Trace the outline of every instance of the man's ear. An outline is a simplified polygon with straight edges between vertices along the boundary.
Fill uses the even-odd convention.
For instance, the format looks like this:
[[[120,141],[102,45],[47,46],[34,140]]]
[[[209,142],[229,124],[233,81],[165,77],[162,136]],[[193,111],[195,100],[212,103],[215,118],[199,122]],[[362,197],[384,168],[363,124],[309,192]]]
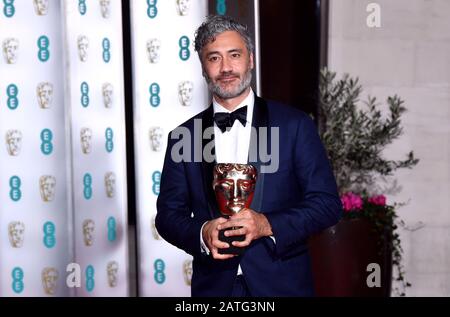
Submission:
[[[250,53],[250,58],[249,56],[250,64],[250,69],[253,70],[254,68],[254,57],[253,53]]]

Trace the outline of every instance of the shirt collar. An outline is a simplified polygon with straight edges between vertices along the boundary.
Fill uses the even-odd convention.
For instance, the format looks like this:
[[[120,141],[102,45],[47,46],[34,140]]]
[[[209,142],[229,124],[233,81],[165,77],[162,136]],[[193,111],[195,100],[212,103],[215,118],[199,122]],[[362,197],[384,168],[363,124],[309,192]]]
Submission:
[[[248,114],[253,112],[253,110],[255,99],[254,93],[252,89],[250,89],[250,91],[248,95],[233,111],[245,106],[248,106],[247,118]],[[214,113],[219,112],[226,112],[230,113],[233,112],[226,109],[226,108],[219,104],[215,98],[213,96],[213,105]]]

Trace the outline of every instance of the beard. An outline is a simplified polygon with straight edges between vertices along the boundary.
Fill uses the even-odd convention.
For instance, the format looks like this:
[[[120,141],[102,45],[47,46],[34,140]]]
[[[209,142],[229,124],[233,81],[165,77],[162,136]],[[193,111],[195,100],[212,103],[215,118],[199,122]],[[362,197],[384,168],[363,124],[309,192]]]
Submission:
[[[223,88],[216,82],[223,78],[228,78],[233,77],[240,78],[240,75],[236,73],[229,73],[219,76],[215,82],[205,73],[204,76],[208,85],[209,90],[215,95],[222,99],[231,99],[239,96],[251,85],[252,77],[252,70],[249,68],[246,73],[245,73],[237,86],[232,88]]]

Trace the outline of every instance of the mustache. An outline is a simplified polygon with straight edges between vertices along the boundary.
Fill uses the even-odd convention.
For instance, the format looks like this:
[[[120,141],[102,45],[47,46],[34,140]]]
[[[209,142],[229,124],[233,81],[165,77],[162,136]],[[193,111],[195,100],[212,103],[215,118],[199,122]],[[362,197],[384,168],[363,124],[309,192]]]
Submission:
[[[228,79],[233,78],[240,78],[240,74],[236,73],[225,73],[221,75],[217,77],[216,76],[216,80]]]

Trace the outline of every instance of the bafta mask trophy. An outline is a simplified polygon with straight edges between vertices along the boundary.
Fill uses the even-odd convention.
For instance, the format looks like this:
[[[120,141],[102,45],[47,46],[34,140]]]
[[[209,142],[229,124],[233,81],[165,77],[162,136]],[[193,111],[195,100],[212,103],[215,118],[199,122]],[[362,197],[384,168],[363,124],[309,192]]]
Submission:
[[[13,221],[15,222],[11,222],[8,226],[9,237],[10,243],[13,248],[20,248],[23,246],[24,240],[25,226],[23,222],[19,221]]]
[[[188,81],[184,81],[179,83],[179,89],[178,91],[179,99],[182,105],[187,107],[190,106],[192,101],[193,97],[194,84],[192,82]]]
[[[183,274],[185,282],[185,283],[187,286],[191,286],[192,282],[193,266],[192,260],[185,260],[183,263]]]
[[[158,152],[162,150],[163,140],[164,131],[163,130],[161,127],[151,127],[149,131],[149,135],[150,143],[152,151]]]
[[[106,193],[108,198],[112,198],[115,196],[116,186],[116,177],[114,173],[113,172],[109,172],[105,174],[105,178],[104,178]]]
[[[185,16],[189,14],[190,6],[190,0],[177,0],[176,3],[177,1],[178,14],[181,16]]]
[[[158,63],[160,59],[160,55],[161,43],[159,39],[153,38],[147,41],[147,50],[148,56],[150,63],[154,64]]]
[[[42,283],[43,288],[45,293],[48,295],[55,295],[56,291],[57,283],[59,275],[58,271],[54,268],[44,268],[41,275]]]
[[[3,51],[7,64],[14,64],[16,63],[18,59],[19,41],[17,38],[8,38],[3,41]]]
[[[77,42],[78,48],[79,57],[81,61],[82,62],[86,62],[88,58],[89,39],[85,36],[84,35],[80,35],[78,38]]]
[[[17,156],[20,154],[22,141],[22,132],[18,130],[8,130],[6,134],[6,142],[8,154],[11,156]]]
[[[156,221],[156,215],[153,215],[151,219],[151,226],[153,237],[156,240],[161,240],[161,237],[158,232],[156,228],[155,219]]]
[[[112,108],[113,102],[113,89],[114,91],[112,84],[108,83],[104,83],[102,87],[102,91],[104,104],[106,108]]]
[[[53,98],[53,86],[51,83],[47,82],[43,82],[37,85],[37,92],[38,102],[41,108],[44,109],[49,109],[51,106]]]
[[[85,246],[89,247],[93,245],[94,241],[95,223],[93,220],[89,219],[85,220],[84,220],[82,225],[83,233],[84,240]]]
[[[47,175],[43,175],[45,176],[40,177],[39,181],[41,197],[44,202],[51,202],[53,201],[55,197],[56,183],[56,178],[53,176]]]
[[[245,208],[249,208],[253,199],[257,176],[257,171],[254,166],[246,164],[222,164],[215,165],[214,171],[213,186],[219,210],[224,217],[229,217],[239,212]],[[239,236],[227,237],[223,234],[227,230],[231,230],[234,228],[227,228],[219,232],[219,240],[229,243],[230,247],[226,249],[219,249],[219,254],[242,254],[245,249],[234,247],[231,243],[234,241],[245,241],[245,235]]]
[[[80,134],[81,143],[82,151],[84,154],[88,154],[91,153],[92,145],[92,137],[93,133],[91,129],[89,128],[82,128]]]
[[[116,287],[118,283],[118,275],[119,265],[116,261],[112,261],[107,264],[107,268],[108,284],[111,288]]]
[[[37,15],[42,16],[44,16],[48,14],[49,6],[49,1],[47,0],[33,0],[35,9]]]
[[[110,0],[100,0],[101,13],[103,17],[103,18],[108,19],[110,17],[111,11],[111,5]]]

